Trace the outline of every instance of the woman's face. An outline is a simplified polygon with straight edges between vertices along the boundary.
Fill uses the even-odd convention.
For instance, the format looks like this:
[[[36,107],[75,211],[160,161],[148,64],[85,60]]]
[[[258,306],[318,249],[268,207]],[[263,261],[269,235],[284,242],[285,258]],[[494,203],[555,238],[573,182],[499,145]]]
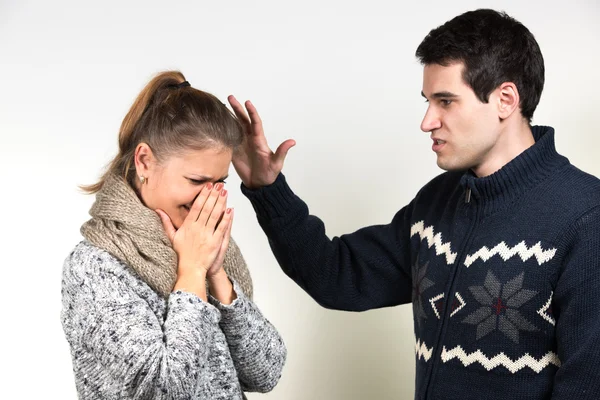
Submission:
[[[214,183],[224,182],[228,175],[228,171],[232,158],[232,149],[220,147],[200,150],[189,150],[182,154],[170,157],[159,164],[147,144],[141,143],[136,150],[135,160],[138,177],[137,186],[143,202],[147,207],[153,210],[160,209],[167,213],[175,228],[179,228],[185,219],[191,206],[203,187],[210,182]],[[139,176],[145,177],[145,183],[140,183]]]

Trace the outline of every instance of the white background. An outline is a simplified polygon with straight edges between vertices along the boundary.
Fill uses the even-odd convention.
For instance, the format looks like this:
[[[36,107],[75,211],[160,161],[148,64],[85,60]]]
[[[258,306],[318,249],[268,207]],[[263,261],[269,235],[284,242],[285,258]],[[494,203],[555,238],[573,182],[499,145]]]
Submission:
[[[80,238],[79,229],[94,198],[80,194],[75,185],[93,182],[116,151],[118,128],[133,99],[155,72],[179,68],[193,85],[225,99],[229,93],[252,100],[261,112],[272,147],[291,137],[299,143],[290,153],[284,171],[292,187],[326,223],[328,235],[339,235],[371,224],[387,222],[438,171],[428,135],[418,129],[426,107],[420,95],[422,70],[413,54],[428,30],[467,10],[480,7],[500,7],[529,27],[539,41],[547,65],[546,87],[533,122],[555,126],[558,149],[583,170],[600,177],[598,116],[600,11],[598,0],[548,1],[415,1],[403,6],[399,0],[341,1],[104,1],[100,2],[0,0],[0,114],[1,306],[0,377],[3,399],[76,399],[69,349],[59,321],[61,267],[65,257]],[[414,341],[410,305],[356,314],[323,310],[279,270],[248,201],[239,193],[239,181],[232,167],[228,186],[236,213],[234,234],[250,266],[255,284],[256,302],[283,335],[289,351],[282,379],[268,399],[411,399],[414,386]]]

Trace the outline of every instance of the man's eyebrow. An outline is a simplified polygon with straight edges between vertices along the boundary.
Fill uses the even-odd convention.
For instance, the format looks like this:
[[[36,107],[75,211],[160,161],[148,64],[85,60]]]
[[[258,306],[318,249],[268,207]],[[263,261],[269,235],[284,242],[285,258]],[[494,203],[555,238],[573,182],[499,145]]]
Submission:
[[[433,96],[430,97],[435,98],[456,98],[459,96],[451,92],[445,91],[441,91],[443,92],[437,92],[431,95]],[[421,95],[425,98],[427,98],[424,93],[425,92],[421,91]]]

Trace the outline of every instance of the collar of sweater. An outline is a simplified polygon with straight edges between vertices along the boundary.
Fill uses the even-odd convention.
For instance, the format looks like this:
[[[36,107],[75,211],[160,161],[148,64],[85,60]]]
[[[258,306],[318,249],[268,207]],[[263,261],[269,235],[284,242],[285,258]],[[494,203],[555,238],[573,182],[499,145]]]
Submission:
[[[471,189],[467,196],[477,201],[484,209],[484,215],[488,215],[511,204],[517,200],[525,193],[562,167],[569,163],[568,159],[557,153],[554,138],[554,128],[545,126],[532,126],[532,132],[535,140],[534,144],[493,174],[479,179],[471,170],[462,175],[461,184],[465,190]]]

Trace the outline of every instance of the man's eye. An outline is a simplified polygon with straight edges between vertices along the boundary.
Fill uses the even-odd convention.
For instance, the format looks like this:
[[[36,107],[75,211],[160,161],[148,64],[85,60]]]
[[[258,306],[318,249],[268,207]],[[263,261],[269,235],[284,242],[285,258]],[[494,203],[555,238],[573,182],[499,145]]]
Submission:
[[[440,101],[443,106],[449,106],[452,102],[452,100],[447,99],[444,99],[440,100]]]

